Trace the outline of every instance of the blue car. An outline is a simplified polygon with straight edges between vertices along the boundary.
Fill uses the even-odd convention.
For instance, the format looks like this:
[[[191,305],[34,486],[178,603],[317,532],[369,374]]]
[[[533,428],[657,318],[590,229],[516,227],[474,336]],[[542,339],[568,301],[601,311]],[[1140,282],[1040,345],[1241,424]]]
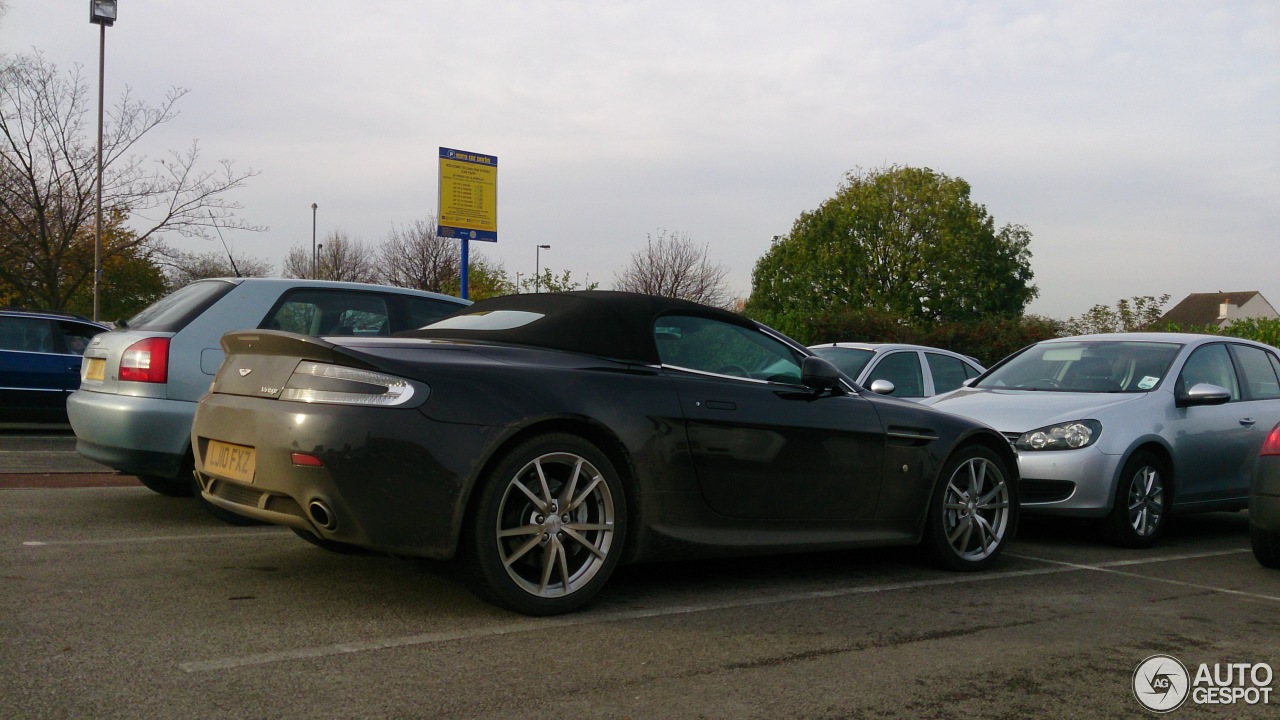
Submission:
[[[80,386],[81,356],[91,339],[110,328],[78,316],[60,313],[5,309],[0,311],[0,423],[67,423],[66,402],[68,396]]]

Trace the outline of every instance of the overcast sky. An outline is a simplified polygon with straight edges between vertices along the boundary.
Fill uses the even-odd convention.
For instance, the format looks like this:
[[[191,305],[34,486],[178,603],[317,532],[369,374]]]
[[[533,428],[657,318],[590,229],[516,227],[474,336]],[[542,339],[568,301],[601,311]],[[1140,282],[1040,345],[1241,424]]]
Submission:
[[[1038,297],[1028,311],[1062,319],[1127,296],[1171,294],[1170,306],[1189,293],[1258,289],[1280,307],[1280,1],[1264,0],[1005,2],[935,0],[541,2],[119,0],[119,21],[106,32],[106,94],[110,101],[126,88],[154,104],[174,85],[190,89],[177,119],[152,135],[143,149],[152,158],[198,139],[208,166],[223,158],[262,172],[237,194],[245,221],[269,227],[265,233],[228,233],[235,250],[280,264],[292,245],[310,245],[314,201],[320,236],[339,229],[371,245],[397,227],[436,214],[439,146],[498,156],[498,242],[471,245],[514,275],[534,271],[536,245],[546,244],[541,264],[608,287],[647,236],[662,230],[687,234],[727,268],[734,294],[746,296],[754,263],[800,214],[835,194],[846,171],[896,164],[922,166],[966,180],[997,222],[1028,226]],[[49,61],[96,79],[98,36],[85,0],[11,0],[0,25],[0,53],[42,51]],[[195,251],[220,249],[218,243],[169,237],[170,244]]]

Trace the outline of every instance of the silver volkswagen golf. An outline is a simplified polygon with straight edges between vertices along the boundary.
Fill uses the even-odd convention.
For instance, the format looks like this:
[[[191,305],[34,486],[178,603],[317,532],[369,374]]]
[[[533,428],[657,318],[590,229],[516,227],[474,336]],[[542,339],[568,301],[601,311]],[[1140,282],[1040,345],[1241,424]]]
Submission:
[[[1248,503],[1250,480],[1264,439],[1280,418],[1280,356],[1274,347],[1241,339],[1191,334],[1133,333],[1071,337],[1040,342],[1005,359],[966,388],[924,400],[926,404],[987,423],[1003,433],[1018,450],[1022,506],[1026,512],[1102,519],[1103,534],[1118,545],[1147,548],[1158,540],[1171,513],[1244,509]]]

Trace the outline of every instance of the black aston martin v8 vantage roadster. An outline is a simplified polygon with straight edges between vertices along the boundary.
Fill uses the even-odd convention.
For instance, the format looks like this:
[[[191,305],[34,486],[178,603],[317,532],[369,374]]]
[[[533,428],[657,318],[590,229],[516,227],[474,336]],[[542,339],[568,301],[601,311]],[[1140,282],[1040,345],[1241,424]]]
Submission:
[[[404,556],[460,559],[478,596],[520,612],[541,615],[574,611],[599,591],[620,562],[921,543],[943,565],[962,571],[990,566],[1013,535],[1017,519],[1017,461],[1006,439],[984,424],[866,391],[801,345],[738,314],[685,301],[626,293],[592,291],[515,295],[482,301],[429,326],[390,337],[318,338],[264,330],[230,333],[221,339],[227,357],[196,414],[192,439],[202,496],[228,511],[291,528],[306,540],[331,549],[363,548]]]

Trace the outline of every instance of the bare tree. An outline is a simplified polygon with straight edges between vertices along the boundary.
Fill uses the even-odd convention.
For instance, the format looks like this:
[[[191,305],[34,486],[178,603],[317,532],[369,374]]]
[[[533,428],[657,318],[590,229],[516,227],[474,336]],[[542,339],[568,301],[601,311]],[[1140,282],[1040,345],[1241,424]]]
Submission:
[[[221,277],[270,277],[274,272],[274,266],[271,262],[257,258],[236,254],[229,250],[225,253],[214,251],[196,254],[161,246],[152,257],[164,268],[166,282],[171,289],[179,288],[199,279]]]
[[[461,261],[458,241],[437,236],[434,216],[397,229],[393,228],[388,236],[378,248],[380,280],[386,284],[435,292],[448,292],[458,287]]]
[[[292,247],[284,260],[283,273],[285,277],[300,278],[312,278],[326,280],[375,283],[379,282],[379,274],[374,258],[364,243],[354,240],[344,230],[336,230],[329,233],[318,247],[313,275],[311,248],[303,245]]]
[[[88,87],[78,68],[64,74],[40,54],[0,57],[0,283],[22,302],[60,310],[84,283],[93,284],[93,251],[97,186],[96,119]],[[198,168],[199,151],[197,143],[153,162],[134,150],[147,133],[177,117],[176,105],[186,91],[175,87],[154,107],[134,98],[128,89],[105,117],[102,144],[104,217],[120,224],[127,218],[140,229],[120,233],[120,226],[104,223],[104,233],[114,229],[116,242],[104,248],[104,259],[150,245],[167,232],[204,237],[214,227],[259,230],[234,216],[240,205],[227,199],[228,193],[243,186],[256,171],[236,171],[228,160],[217,171]]]
[[[724,266],[710,262],[708,245],[697,246],[687,233],[676,234],[659,229],[656,237],[649,235],[645,248],[633,254],[629,265],[615,277],[615,289],[684,299],[718,307],[727,307],[732,299],[725,282],[728,271]]]

